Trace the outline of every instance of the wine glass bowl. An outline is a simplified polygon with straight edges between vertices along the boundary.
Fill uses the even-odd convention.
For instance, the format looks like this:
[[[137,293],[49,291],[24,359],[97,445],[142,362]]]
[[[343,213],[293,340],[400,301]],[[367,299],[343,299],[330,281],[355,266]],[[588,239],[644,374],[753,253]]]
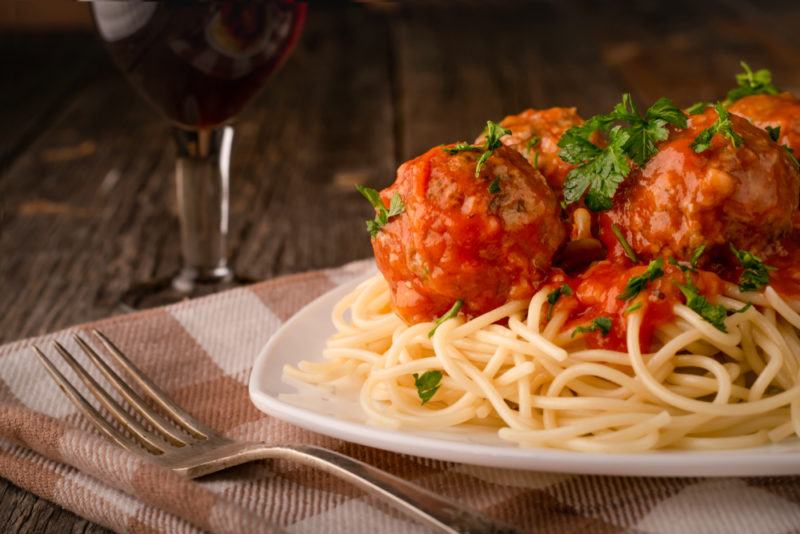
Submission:
[[[288,58],[302,31],[307,5],[289,0],[262,0],[253,2],[92,2],[92,9],[96,28],[115,62],[139,93],[172,124],[177,156],[175,175],[178,211],[181,228],[181,253],[183,265],[179,273],[167,280],[158,280],[132,287],[121,299],[127,308],[149,307],[209,293],[242,282],[232,271],[227,262],[229,172],[234,130],[231,122]]]

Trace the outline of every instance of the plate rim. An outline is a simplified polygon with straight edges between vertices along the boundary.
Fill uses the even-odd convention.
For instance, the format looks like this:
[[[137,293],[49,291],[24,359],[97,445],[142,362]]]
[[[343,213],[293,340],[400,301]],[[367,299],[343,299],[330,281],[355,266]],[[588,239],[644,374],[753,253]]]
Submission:
[[[365,423],[347,421],[288,403],[269,393],[263,385],[271,356],[285,334],[304,319],[305,314],[337,296],[342,296],[375,273],[371,272],[332,288],[305,305],[276,330],[259,352],[250,373],[248,384],[249,397],[255,406],[266,414],[316,433],[392,452],[439,460],[493,468],[508,468],[533,471],[593,475],[669,477],[699,477],[800,475],[800,451],[772,451],[769,445],[755,448],[721,451],[658,451],[642,453],[604,453],[571,451],[558,449],[517,447],[458,442],[373,426]]]

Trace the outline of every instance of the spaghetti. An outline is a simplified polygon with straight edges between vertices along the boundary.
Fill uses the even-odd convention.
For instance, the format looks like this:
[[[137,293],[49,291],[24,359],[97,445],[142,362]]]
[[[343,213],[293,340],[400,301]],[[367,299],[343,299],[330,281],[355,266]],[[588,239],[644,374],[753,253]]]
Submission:
[[[763,292],[742,294],[736,286],[728,283],[713,302],[735,312],[724,320],[726,333],[713,326],[687,306],[676,301],[671,319],[656,325],[650,351],[643,350],[640,333],[645,315],[641,308],[626,314],[626,351],[587,347],[585,336],[567,328],[570,310],[548,308],[548,292],[553,286],[542,288],[529,300],[514,300],[466,321],[462,315],[441,323],[430,338],[431,321],[408,325],[392,310],[390,288],[380,273],[361,284],[335,306],[332,318],[338,332],[328,341],[323,362],[306,362],[284,368],[284,376],[334,391],[344,387],[357,387],[360,404],[370,424],[394,428],[445,429],[472,423],[495,429],[501,439],[523,446],[602,452],[642,452],[656,449],[713,450],[743,448],[781,441],[800,434],[800,302],[787,301],[768,285]],[[430,401],[421,405],[413,375],[433,370],[442,371],[441,383]]]

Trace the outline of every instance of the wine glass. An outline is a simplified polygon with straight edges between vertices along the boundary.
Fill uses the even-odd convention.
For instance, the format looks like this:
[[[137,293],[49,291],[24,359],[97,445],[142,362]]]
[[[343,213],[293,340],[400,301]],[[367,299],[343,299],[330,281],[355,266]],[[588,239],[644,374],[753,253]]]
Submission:
[[[307,7],[305,2],[286,0],[259,0],[250,2],[147,2],[134,1],[92,2],[96,29],[116,63],[145,99],[171,122],[177,154],[175,178],[181,234],[182,268],[174,277],[132,287],[122,296],[122,304],[129,308],[145,308],[206,294],[242,282],[228,265],[226,248],[229,208],[229,172],[234,130],[230,122],[288,58],[302,30]]]

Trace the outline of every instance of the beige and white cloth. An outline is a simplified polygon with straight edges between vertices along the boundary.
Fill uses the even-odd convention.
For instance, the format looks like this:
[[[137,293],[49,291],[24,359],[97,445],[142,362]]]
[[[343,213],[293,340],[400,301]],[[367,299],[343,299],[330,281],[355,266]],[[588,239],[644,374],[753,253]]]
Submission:
[[[121,532],[340,532],[345,533],[416,532],[425,530],[406,517],[348,485],[318,471],[285,462],[255,462],[192,482],[115,446],[102,437],[61,393],[30,351],[34,343],[54,356],[49,340],[57,339],[78,355],[71,334],[97,327],[115,341],[152,379],[197,418],[233,439],[288,443],[311,443],[334,449],[415,482],[528,532],[670,532],[771,533],[800,531],[800,477],[687,479],[581,476],[483,468],[395,454],[315,434],[261,413],[250,403],[246,386],[255,355],[280,325],[306,303],[332,287],[365,272],[370,263],[358,262],[338,269],[288,276],[173,306],[121,316],[0,347],[0,474],[19,486],[91,520]]]

